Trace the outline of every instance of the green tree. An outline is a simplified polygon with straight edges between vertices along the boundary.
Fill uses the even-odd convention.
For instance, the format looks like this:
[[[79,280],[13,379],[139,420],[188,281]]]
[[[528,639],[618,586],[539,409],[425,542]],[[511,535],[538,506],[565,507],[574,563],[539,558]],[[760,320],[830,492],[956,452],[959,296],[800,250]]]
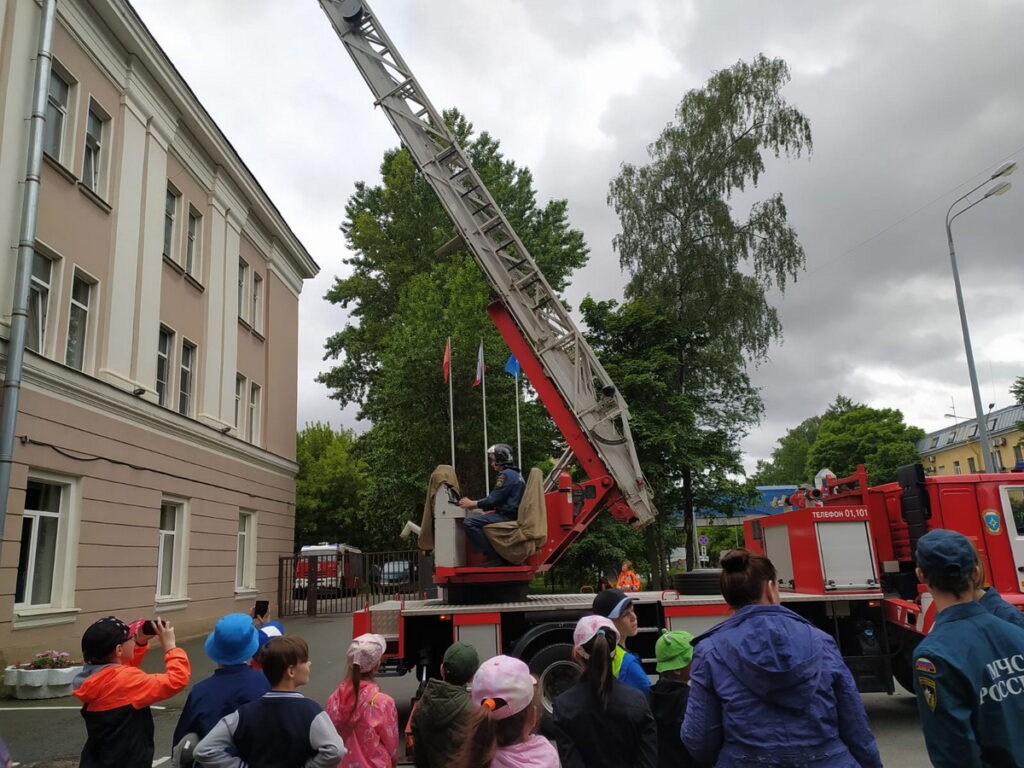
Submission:
[[[326,357],[338,362],[318,377],[340,404],[358,403],[360,416],[373,426],[358,440],[357,454],[371,468],[358,517],[366,536],[378,547],[400,546],[396,536],[406,519],[418,520],[429,473],[439,463],[450,463],[448,386],[442,378],[441,366],[446,337],[451,337],[457,472],[466,495],[481,497],[486,492],[481,387],[472,387],[479,343],[483,340],[487,370],[488,441],[515,444],[515,380],[500,371],[510,353],[485,311],[491,297],[488,283],[464,246],[449,247],[456,231],[405,149],[385,152],[378,186],[360,182],[348,202],[343,227],[353,256],[345,260],[353,272],[333,285],[326,298],[349,311],[350,322],[326,341]],[[485,132],[475,136],[472,125],[454,109],[444,116],[463,148],[555,290],[563,290],[573,270],[586,263],[587,250],[580,232],[569,227],[566,200],[538,203],[530,171],[503,157],[498,142]],[[556,432],[541,404],[525,390],[522,408],[523,462],[528,468],[558,454]]]
[[[813,476],[819,469],[828,468],[841,477],[851,474],[858,464],[864,464],[873,485],[895,481],[897,469],[901,466],[921,461],[915,443],[926,434],[921,428],[905,425],[902,412],[896,409],[877,409],[854,403],[849,409],[823,415],[816,441],[808,453],[805,476]]]
[[[693,533],[690,522],[696,501],[694,476],[706,448],[734,446],[759,419],[764,405],[750,382],[746,364],[765,360],[771,343],[781,337],[781,323],[766,294],[773,289],[782,290],[804,265],[805,254],[789,221],[781,193],[753,203],[746,218],[735,219],[731,197],[757,184],[765,170],[765,154],[795,156],[812,147],[808,118],[785,101],[781,92],[790,75],[785,61],[758,56],[750,64],[742,61],[713,75],[704,88],[687,93],[677,108],[674,120],[648,148],[650,163],[641,167],[626,163],[611,183],[608,199],[620,218],[622,232],[613,240],[623,266],[631,275],[625,291],[627,300],[647,298],[672,319],[675,341],[672,353],[678,362],[674,390],[686,398],[694,427],[688,452],[680,455],[681,491],[689,563],[692,567]]]
[[[768,461],[759,461],[752,480],[757,485],[776,485],[810,483],[817,470],[807,475],[808,455],[817,438],[823,416],[816,415],[806,419],[779,439]],[[838,395],[835,402],[829,406],[826,415],[837,415],[856,406],[850,399],[842,395]]]
[[[357,546],[363,543],[357,519],[360,500],[366,486],[367,466],[354,456],[355,432],[344,429],[335,432],[330,425],[318,422],[309,424],[297,434],[296,458],[299,468],[296,482],[295,546],[325,541],[336,543],[346,542]]]

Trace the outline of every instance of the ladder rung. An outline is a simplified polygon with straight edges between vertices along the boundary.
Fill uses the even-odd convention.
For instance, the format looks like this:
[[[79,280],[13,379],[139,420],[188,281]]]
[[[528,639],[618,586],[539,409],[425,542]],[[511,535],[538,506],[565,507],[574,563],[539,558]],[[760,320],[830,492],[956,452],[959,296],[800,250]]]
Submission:
[[[524,257],[506,267],[510,272],[519,268],[528,261],[528,257]]]
[[[384,94],[374,102],[374,106],[379,106],[385,99],[397,93],[411,84],[412,80],[409,78],[399,83],[389,91]]]
[[[469,170],[469,166],[464,166],[450,175],[449,179],[453,180],[455,179]]]
[[[540,280],[540,276],[535,272],[529,275],[516,285],[520,290],[524,290]],[[546,298],[536,306],[538,307],[542,306]]]
[[[509,246],[514,244],[515,240],[511,238],[496,247],[495,251],[501,251]]]
[[[493,205],[490,201],[485,201],[482,205],[472,211],[472,215],[474,216],[482,212]]]
[[[499,226],[503,224],[501,217],[497,216],[484,224],[481,231],[486,234]]]
[[[466,197],[474,191],[479,189],[479,185],[475,184],[466,189],[462,192],[460,194],[461,197]]]
[[[440,163],[444,162],[447,159],[457,153],[457,148],[454,144],[451,145],[441,153],[434,158],[435,162]]]

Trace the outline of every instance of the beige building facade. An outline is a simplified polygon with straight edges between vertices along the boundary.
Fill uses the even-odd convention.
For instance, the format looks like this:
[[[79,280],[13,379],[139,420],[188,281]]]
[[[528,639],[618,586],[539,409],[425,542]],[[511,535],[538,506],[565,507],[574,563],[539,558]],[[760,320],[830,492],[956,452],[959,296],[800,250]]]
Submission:
[[[970,419],[928,434],[916,443],[926,473],[937,475],[955,475],[981,472],[981,450],[976,419]],[[1024,406],[1015,405],[990,412],[986,416],[990,442],[990,454],[989,471],[994,472],[1024,470],[1024,435],[1019,426],[1024,420]]]
[[[316,275],[318,266],[125,0],[59,0],[54,38],[29,315],[29,331],[18,419],[15,458],[0,558],[0,662],[26,661],[37,650],[55,648],[78,654],[81,633],[102,615],[169,618],[184,636],[205,631],[224,613],[249,610],[256,598],[276,598],[278,557],[293,552],[298,298],[304,281]],[[32,0],[0,0],[0,216],[0,369],[6,368],[40,6]]]

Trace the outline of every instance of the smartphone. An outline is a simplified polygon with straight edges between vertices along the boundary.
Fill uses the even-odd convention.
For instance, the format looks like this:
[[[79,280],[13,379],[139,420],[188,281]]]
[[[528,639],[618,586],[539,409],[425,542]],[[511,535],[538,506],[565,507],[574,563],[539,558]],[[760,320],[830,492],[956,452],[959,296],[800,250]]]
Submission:
[[[142,634],[151,636],[155,636],[157,632],[154,622],[151,620],[146,620],[143,624],[141,628]]]
[[[256,600],[253,612],[254,617],[264,618],[267,616],[269,609],[269,600]]]

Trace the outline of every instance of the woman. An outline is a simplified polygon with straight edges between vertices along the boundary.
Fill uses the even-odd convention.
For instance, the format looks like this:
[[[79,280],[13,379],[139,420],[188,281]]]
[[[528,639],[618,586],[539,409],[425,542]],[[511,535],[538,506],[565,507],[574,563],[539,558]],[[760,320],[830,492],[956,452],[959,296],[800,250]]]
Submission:
[[[614,623],[605,616],[590,615],[580,619],[575,628],[573,658],[583,668],[580,680],[554,700],[553,716],[557,745],[563,768],[592,768],[598,766],[630,766],[634,768],[656,768],[658,762],[656,725],[645,696],[638,690],[617,680],[612,673],[612,658],[619,636]]]
[[[351,766],[362,768],[394,768],[397,764],[398,729],[397,710],[393,698],[381,692],[379,686],[373,679],[386,647],[386,640],[379,634],[363,634],[352,641],[347,652],[348,674],[328,700],[325,709],[348,751],[340,765],[344,768]]]
[[[616,587],[625,592],[633,592],[640,591],[641,586],[639,577],[632,567],[632,563],[628,560],[624,560],[621,565],[620,573],[618,575]]]
[[[688,705],[681,729],[681,738],[694,759],[723,768],[756,765],[763,767],[800,765],[806,768],[881,768],[881,760],[856,687],[833,639],[781,604],[774,567],[767,557],[739,548],[722,555],[721,593],[736,613],[695,640]]]
[[[557,752],[548,740],[536,733],[540,713],[536,702],[535,681],[524,661],[500,654],[481,664],[471,682],[471,698],[475,707],[469,716],[462,746],[454,763],[457,768],[559,768]]]

